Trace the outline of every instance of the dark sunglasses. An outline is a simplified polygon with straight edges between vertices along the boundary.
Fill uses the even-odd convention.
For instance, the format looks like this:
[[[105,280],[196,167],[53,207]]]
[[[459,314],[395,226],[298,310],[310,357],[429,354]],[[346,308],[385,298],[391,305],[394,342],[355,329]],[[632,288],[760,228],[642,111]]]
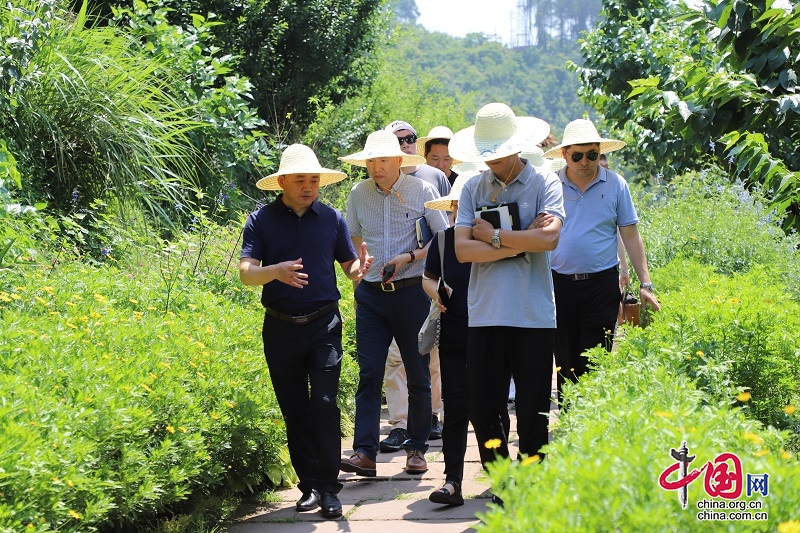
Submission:
[[[418,137],[414,134],[410,134],[404,137],[398,137],[398,141],[401,146],[405,141],[405,143],[412,144],[416,143]]]
[[[570,156],[572,162],[577,163],[581,161],[585,155],[589,161],[596,161],[600,154],[596,151],[590,151],[586,153],[580,152],[573,152]]]

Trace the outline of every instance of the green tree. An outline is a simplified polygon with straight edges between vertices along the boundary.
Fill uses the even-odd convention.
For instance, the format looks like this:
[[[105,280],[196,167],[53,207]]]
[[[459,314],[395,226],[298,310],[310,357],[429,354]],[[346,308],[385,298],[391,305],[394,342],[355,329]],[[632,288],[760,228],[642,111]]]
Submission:
[[[800,110],[800,96],[797,92],[798,55],[792,52],[800,26],[800,6],[779,0],[723,0],[706,4],[705,9],[691,9],[665,1],[605,0],[603,20],[582,44],[583,67],[574,66],[582,80],[581,97],[606,117],[610,125],[626,132],[631,145],[624,155],[641,169],[669,177],[688,169],[718,164],[750,185],[763,186],[771,199],[771,205],[785,215],[784,228],[800,228],[800,164],[796,148],[800,135],[800,124],[796,115]]]
[[[314,98],[323,98],[339,104],[372,81],[374,71],[369,58],[385,40],[388,23],[393,14],[386,0],[310,0],[301,2],[266,0],[158,0],[157,5],[171,9],[170,21],[187,28],[197,14],[221,23],[213,28],[213,44],[236,59],[236,73],[248,78],[252,86],[252,104],[258,111],[258,115],[270,125],[273,134],[285,138],[297,138],[314,118],[315,106],[309,101]]]

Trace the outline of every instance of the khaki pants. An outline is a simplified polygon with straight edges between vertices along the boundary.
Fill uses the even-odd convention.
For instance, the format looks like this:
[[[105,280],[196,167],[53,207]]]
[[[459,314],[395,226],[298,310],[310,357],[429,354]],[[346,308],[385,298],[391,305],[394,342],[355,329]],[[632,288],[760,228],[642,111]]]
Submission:
[[[393,339],[388,352],[385,369],[384,386],[389,418],[388,423],[394,428],[407,428],[408,408],[408,391],[406,383],[407,377],[397,344]],[[441,384],[439,357],[439,350],[437,345],[430,353],[430,363],[432,406],[432,414],[441,420],[442,407]]]

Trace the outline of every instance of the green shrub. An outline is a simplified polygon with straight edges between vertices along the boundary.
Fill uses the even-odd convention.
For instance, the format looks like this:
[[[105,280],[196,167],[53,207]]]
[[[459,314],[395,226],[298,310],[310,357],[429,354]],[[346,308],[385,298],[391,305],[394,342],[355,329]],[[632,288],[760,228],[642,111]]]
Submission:
[[[767,208],[763,196],[756,192],[749,192],[741,183],[729,184],[724,176],[708,171],[689,173],[674,180],[665,186],[646,191],[638,191],[635,200],[641,220],[639,225],[645,244],[650,268],[666,265],[675,258],[690,258],[715,267],[720,274],[744,273],[757,265],[770,265],[784,288],[800,301],[800,240],[796,234],[787,235],[780,229],[780,222],[775,213]]]
[[[664,291],[660,296],[662,310],[644,333],[651,342],[661,346],[664,362],[695,380],[699,387],[711,394],[715,401],[727,401],[739,392],[748,391],[747,402],[738,402],[744,412],[765,424],[781,429],[800,429],[797,418],[786,414],[787,405],[800,406],[800,303],[791,299],[784,286],[775,282],[781,267],[755,265],[749,272],[726,277],[709,265],[703,265],[694,260],[677,259],[653,273]],[[800,434],[796,434],[793,447],[800,447]]]
[[[597,368],[564,390],[568,408],[559,415],[554,441],[545,448],[546,458],[541,462],[499,460],[489,467],[494,492],[504,500],[504,507],[484,512],[478,531],[530,532],[563,531],[577,532],[656,531],[774,531],[778,524],[797,519],[800,506],[799,458],[783,449],[787,434],[763,427],[723,401],[716,401],[695,388],[690,379],[661,361],[660,347],[639,332],[632,332],[617,352],[605,353],[598,349],[592,353]],[[699,468],[722,452],[736,453],[742,462],[742,473],[769,474],[769,496],[754,495],[747,499],[743,493],[740,501],[760,499],[769,515],[768,521],[724,522],[699,522],[697,501],[709,498],[703,490],[702,476],[688,487],[689,508],[682,509],[677,493],[660,488],[659,475],[676,461],[670,457],[670,448],[678,448],[685,439],[690,453],[698,456],[689,469]]]
[[[190,497],[216,492],[249,491],[296,481],[285,444],[285,430],[265,365],[260,333],[263,316],[256,289],[242,289],[232,272],[210,281],[208,273],[227,261],[227,250],[216,260],[212,254],[187,254],[167,268],[165,257],[143,251],[123,268],[109,256],[91,265],[74,262],[61,262],[53,269],[0,271],[0,487],[0,530],[21,531],[30,525],[33,531],[87,531],[98,527],[120,529],[161,514]],[[347,356],[340,402],[347,407],[354,394],[353,359]],[[225,228],[209,230],[209,242],[232,244],[236,237]],[[165,308],[167,288],[164,271],[178,270],[170,304]],[[185,266],[200,261],[196,272]]]

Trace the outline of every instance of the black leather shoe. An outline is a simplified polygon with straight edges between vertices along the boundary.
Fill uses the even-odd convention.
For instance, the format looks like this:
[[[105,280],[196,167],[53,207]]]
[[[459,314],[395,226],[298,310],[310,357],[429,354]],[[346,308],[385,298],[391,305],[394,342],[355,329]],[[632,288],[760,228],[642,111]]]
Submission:
[[[320,495],[317,490],[312,489],[310,492],[304,493],[300,500],[297,501],[296,506],[296,511],[301,512],[311,511],[319,507],[320,503]]]
[[[409,437],[406,429],[400,428],[396,428],[391,430],[386,439],[380,441],[379,446],[381,452],[395,452],[400,450],[403,444]]]
[[[442,438],[442,428],[439,419],[437,415],[432,415],[432,420],[431,427],[428,439],[431,440],[438,440]]]
[[[336,494],[323,491],[321,494],[321,504],[320,502],[322,516],[326,518],[336,518],[342,516],[342,506]]]

